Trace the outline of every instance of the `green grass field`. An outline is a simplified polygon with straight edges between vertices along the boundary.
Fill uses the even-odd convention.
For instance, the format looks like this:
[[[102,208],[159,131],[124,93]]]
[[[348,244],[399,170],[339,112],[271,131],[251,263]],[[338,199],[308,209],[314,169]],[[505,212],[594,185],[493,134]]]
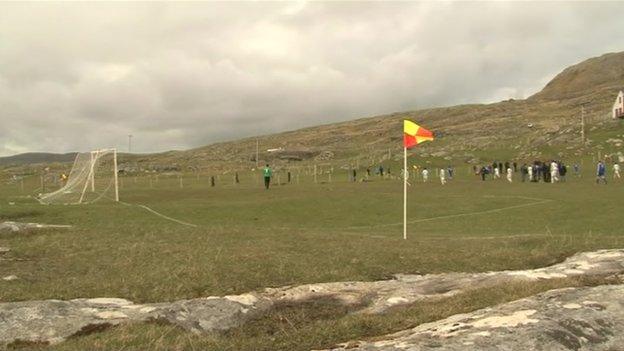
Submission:
[[[122,297],[138,302],[154,302],[213,295],[235,294],[266,287],[328,281],[385,279],[396,273],[430,273],[534,268],[552,264],[578,251],[624,247],[624,236],[619,222],[624,181],[597,186],[588,167],[580,179],[569,174],[566,184],[521,183],[517,173],[513,185],[501,180],[483,182],[463,167],[449,184],[441,186],[434,174],[428,184],[413,180],[410,188],[408,240],[402,240],[402,181],[374,178],[369,182],[348,183],[346,172],[336,172],[331,183],[321,176],[315,185],[309,176],[301,175],[300,181],[264,190],[259,181],[241,174],[241,184],[233,185],[230,176],[211,188],[207,177],[186,176],[180,189],[179,178],[164,178],[150,184],[148,177],[122,178],[121,200],[130,205],[102,202],[82,206],[42,205],[25,196],[37,187],[34,177],[23,184],[4,184],[0,187],[0,220],[74,225],[71,229],[51,229],[13,234],[0,234],[0,245],[12,248],[0,263],[0,276],[15,274],[21,279],[1,284],[0,301],[89,297]],[[452,314],[527,295],[556,286],[594,283],[567,280],[554,283],[507,287],[463,295],[426,306],[417,305],[382,316],[353,316],[328,302],[284,308],[254,324],[221,335],[195,336],[162,324],[125,326],[58,344],[57,349],[229,349],[233,350],[310,349],[361,337],[377,335]],[[197,225],[188,227],[157,216],[134,204],[143,204],[166,216]],[[284,318],[295,321],[284,326]]]

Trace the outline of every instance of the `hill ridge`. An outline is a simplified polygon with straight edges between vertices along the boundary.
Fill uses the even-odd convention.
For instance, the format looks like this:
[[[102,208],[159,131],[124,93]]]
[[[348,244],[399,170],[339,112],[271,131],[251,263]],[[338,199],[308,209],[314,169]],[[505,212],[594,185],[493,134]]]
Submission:
[[[511,158],[537,157],[546,151],[570,156],[574,154],[571,146],[585,153],[597,144],[590,139],[587,145],[575,144],[580,134],[579,115],[581,102],[590,102],[586,109],[590,128],[607,132],[616,121],[610,120],[610,108],[618,91],[624,89],[624,51],[590,58],[562,70],[537,93],[525,99],[483,104],[477,103],[435,107],[413,111],[395,112],[269,134],[219,142],[186,150],[139,155],[122,155],[121,161],[142,165],[146,168],[173,164],[198,170],[220,170],[236,168],[250,168],[255,166],[256,140],[260,143],[259,161],[272,163],[279,166],[287,166],[302,162],[328,162],[351,163],[360,160],[371,164],[381,162],[401,149],[401,119],[412,119],[436,132],[436,140],[412,151],[421,157],[456,162],[477,162],[487,159],[486,154],[505,149]],[[280,152],[267,152],[274,148],[282,148]],[[6,158],[0,158],[0,164],[7,164]]]

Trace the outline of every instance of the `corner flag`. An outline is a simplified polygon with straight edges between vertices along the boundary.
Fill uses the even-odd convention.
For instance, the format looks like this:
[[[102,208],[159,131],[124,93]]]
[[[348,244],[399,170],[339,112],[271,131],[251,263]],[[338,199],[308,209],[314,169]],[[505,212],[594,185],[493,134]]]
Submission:
[[[425,141],[430,141],[434,139],[434,136],[432,132],[408,120],[404,120],[404,147],[409,148]]]
[[[432,132],[408,120],[404,120],[404,165],[403,169],[404,175],[403,174],[404,184],[404,206],[403,210],[404,224],[403,228],[404,230],[404,239],[407,239],[407,168],[407,149],[426,141],[430,141],[434,139],[434,136]]]

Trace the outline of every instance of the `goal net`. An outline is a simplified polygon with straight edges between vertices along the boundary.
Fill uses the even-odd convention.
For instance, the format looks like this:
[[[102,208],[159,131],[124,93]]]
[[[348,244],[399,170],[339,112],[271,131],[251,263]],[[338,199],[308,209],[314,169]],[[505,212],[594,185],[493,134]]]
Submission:
[[[39,197],[39,201],[44,204],[78,204],[91,203],[103,199],[119,201],[118,190],[117,167],[117,157],[115,149],[106,149],[77,154],[72,168],[67,178],[63,180],[64,184],[61,184],[61,188],[53,192],[44,194]]]

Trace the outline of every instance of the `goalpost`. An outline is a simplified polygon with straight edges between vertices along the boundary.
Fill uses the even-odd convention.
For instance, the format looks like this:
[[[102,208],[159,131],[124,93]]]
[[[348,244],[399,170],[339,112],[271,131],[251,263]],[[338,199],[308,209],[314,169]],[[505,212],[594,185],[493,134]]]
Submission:
[[[117,155],[116,149],[103,149],[99,150],[77,154],[77,155],[65,184],[59,189],[53,192],[40,195],[39,201],[44,204],[78,204],[91,203],[104,198],[119,202],[118,178]]]

